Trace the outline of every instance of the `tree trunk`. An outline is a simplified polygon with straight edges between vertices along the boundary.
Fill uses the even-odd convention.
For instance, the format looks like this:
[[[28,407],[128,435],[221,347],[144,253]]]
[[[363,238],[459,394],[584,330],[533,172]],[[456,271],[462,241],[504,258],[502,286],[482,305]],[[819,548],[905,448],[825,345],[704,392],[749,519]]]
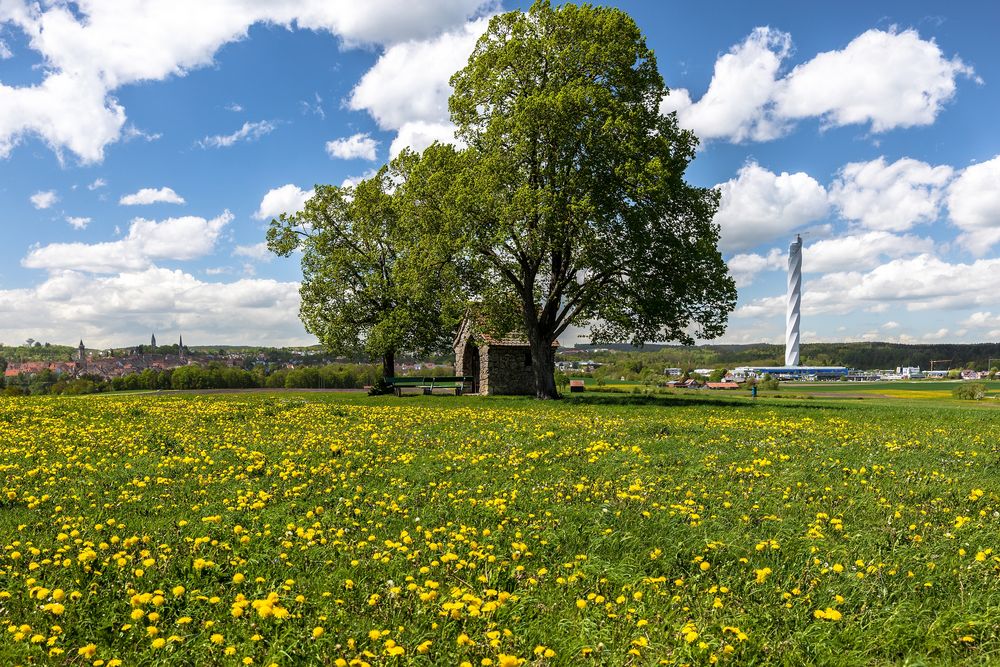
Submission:
[[[395,377],[394,351],[391,350],[384,353],[383,358],[383,378]]]
[[[554,379],[554,351],[550,341],[538,335],[529,335],[536,398],[542,400],[556,399],[560,398]]]

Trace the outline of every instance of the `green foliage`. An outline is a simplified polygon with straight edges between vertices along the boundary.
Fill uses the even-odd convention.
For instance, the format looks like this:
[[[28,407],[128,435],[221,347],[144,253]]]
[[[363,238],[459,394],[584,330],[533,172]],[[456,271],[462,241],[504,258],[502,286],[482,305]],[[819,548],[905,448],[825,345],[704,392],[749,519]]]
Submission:
[[[953,394],[957,399],[964,400],[980,400],[985,397],[987,388],[985,384],[980,382],[964,382],[953,389]]]
[[[379,396],[391,394],[393,393],[393,386],[389,383],[385,377],[379,377],[373,382],[368,391],[368,396]]]
[[[50,391],[54,394],[73,395],[82,395],[96,393],[99,391],[106,390],[106,384],[89,378],[79,378],[68,380],[62,380],[53,384]]]
[[[76,347],[61,345],[40,344],[36,346],[33,341],[32,345],[12,346],[6,346],[0,343],[0,357],[8,362],[41,361],[70,361],[76,352]]]
[[[419,218],[406,209],[408,202],[400,186],[420,157],[406,151],[390,165],[382,167],[377,174],[352,186],[319,185],[302,211],[272,220],[267,236],[269,249],[285,257],[300,248],[303,253],[300,315],[306,329],[334,354],[352,355],[363,352],[383,360],[385,376],[393,374],[394,354],[400,351],[435,351],[446,347],[460,311],[454,302],[451,275],[446,269],[448,257],[438,256],[431,216]]]
[[[765,374],[760,378],[758,378],[754,384],[756,384],[759,390],[766,390],[775,391],[779,389],[780,383],[778,379],[769,374]]]
[[[461,139],[468,145],[454,190],[466,223],[468,247],[482,280],[475,295],[496,314],[519,320],[537,358],[536,389],[539,397],[554,395],[551,374],[544,371],[550,344],[569,326],[592,322],[595,340],[692,340],[692,333],[706,339],[722,334],[737,291],[716,246],[719,228],[711,222],[718,203],[718,192],[688,185],[682,178],[698,144],[695,135],[678,127],[675,115],[661,116],[658,104],[667,93],[653,53],[632,18],[618,9],[567,4],[557,7],[540,0],[526,13],[515,11],[493,17],[464,69],[455,74],[449,107]]]

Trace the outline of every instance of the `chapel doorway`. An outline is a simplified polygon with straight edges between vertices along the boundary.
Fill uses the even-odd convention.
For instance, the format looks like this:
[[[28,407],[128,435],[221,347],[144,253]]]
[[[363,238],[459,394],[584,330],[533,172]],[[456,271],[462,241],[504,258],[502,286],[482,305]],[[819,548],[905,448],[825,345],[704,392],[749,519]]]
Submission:
[[[477,395],[480,391],[480,352],[478,347],[470,341],[466,345],[463,357],[463,367],[460,373],[465,376],[471,376],[472,380],[472,393]]]

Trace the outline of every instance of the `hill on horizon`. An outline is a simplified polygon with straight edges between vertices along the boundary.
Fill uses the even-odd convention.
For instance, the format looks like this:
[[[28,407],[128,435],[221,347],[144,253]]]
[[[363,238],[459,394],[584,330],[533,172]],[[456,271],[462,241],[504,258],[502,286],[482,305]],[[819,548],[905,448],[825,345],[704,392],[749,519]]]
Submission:
[[[933,360],[937,369],[962,368],[972,367],[981,370],[1000,366],[1000,343],[978,343],[964,344],[954,343],[912,344],[881,342],[849,342],[845,343],[808,343],[800,346],[801,365],[841,365],[862,370],[886,369],[901,366],[918,366],[923,369],[929,369]],[[626,343],[611,344],[578,344],[562,352],[572,353],[577,351],[592,352],[596,360],[599,355],[610,353],[598,350],[646,356],[655,355],[658,361],[681,367],[711,367],[745,365],[784,365],[784,346],[766,343],[746,344],[705,344],[690,346],[674,344],[648,344],[640,348]]]

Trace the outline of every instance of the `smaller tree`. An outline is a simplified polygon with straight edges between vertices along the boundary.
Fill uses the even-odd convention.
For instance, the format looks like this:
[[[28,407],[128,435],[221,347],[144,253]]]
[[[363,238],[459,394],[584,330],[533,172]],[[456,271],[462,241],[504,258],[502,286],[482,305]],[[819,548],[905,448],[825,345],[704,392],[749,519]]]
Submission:
[[[724,368],[719,368],[713,370],[710,374],[708,379],[712,382],[721,382],[728,371]]]
[[[980,400],[984,398],[986,394],[986,384],[979,382],[968,382],[960,385],[953,390],[954,397],[961,400]]]
[[[569,384],[570,379],[563,371],[557,369],[555,372],[555,379],[557,386],[561,389],[565,389]]]
[[[780,385],[778,379],[769,374],[765,373],[756,383],[759,389],[774,390],[778,390]]]
[[[406,179],[421,157],[406,150],[390,165],[382,167],[375,175],[352,186],[318,185],[302,211],[272,220],[267,236],[269,250],[283,256],[302,250],[302,275],[300,316],[307,330],[334,354],[352,356],[363,353],[382,360],[384,377],[394,376],[395,356],[398,351],[434,351],[446,346],[458,318],[448,273],[449,259],[437,257],[433,216],[417,216],[409,209],[419,203],[403,195]]]

